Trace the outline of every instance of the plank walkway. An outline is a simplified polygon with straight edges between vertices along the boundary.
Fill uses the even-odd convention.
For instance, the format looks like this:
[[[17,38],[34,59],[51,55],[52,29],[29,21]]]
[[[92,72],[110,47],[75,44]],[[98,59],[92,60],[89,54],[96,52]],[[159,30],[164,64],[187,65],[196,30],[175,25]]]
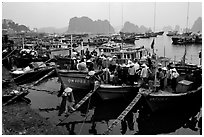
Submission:
[[[105,135],[111,134],[110,133],[113,129],[116,125],[117,126],[118,123],[124,119],[124,118],[128,113],[135,105],[139,100],[140,99],[142,95],[139,93],[138,94],[132,101],[128,106],[118,117],[108,128],[107,131],[106,131],[102,134]]]

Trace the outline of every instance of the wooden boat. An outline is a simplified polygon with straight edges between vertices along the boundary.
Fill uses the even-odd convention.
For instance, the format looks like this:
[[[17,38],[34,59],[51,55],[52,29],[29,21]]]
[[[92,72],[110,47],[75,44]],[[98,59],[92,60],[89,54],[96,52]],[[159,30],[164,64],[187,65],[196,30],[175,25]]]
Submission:
[[[176,88],[176,92],[174,91],[167,85],[167,88],[163,90],[159,90],[155,91],[148,89],[141,88],[139,92],[144,96],[144,99],[152,112],[160,112],[179,111],[183,111],[189,109],[193,107],[201,107],[202,103],[202,71],[198,69],[197,70],[193,70],[192,72],[181,73],[177,80],[178,83]]]
[[[11,72],[11,73],[13,77],[14,82],[18,85],[29,83],[37,80],[41,78],[42,77],[55,69],[55,67],[44,67],[46,68],[37,69],[39,70],[34,70],[27,72],[21,73],[19,74]],[[56,76],[56,73],[53,73],[52,76]]]
[[[76,101],[77,102],[81,100],[85,95],[93,89],[94,84],[94,80],[88,79],[86,78],[89,77],[88,72],[83,72],[71,70],[58,70],[58,74],[60,78],[61,83],[64,89],[68,87],[72,88],[73,90],[74,97]],[[96,91],[102,100],[109,100],[123,98],[127,98],[134,96],[138,93],[139,89],[137,86],[138,85],[133,86],[129,85],[123,86],[118,86],[107,84],[101,84],[97,90]]]
[[[73,89],[73,93],[75,101],[78,102],[89,92],[93,89],[93,81],[92,81],[86,77],[88,77],[88,72],[84,71],[70,70],[57,70],[57,74],[58,74],[62,87],[61,91],[62,90],[67,89],[65,88],[69,87]]]
[[[59,70],[57,71],[60,78],[63,83],[62,84],[66,87],[64,88],[69,87],[73,89],[73,90],[78,89],[88,89],[90,88],[90,84],[91,84],[89,79],[87,79],[88,73],[88,72],[79,71],[73,70]]]
[[[163,35],[164,31],[158,31],[160,32],[154,32],[158,35]]]
[[[167,31],[169,32],[165,35],[169,36],[173,36],[177,35],[178,31]]]
[[[156,92],[157,93],[139,92],[144,96],[147,103],[152,112],[160,112],[181,111],[189,109],[197,105],[201,106],[202,100],[202,87],[198,87],[200,88],[183,93],[172,93],[164,91]]]
[[[120,85],[118,86],[106,84],[101,84],[99,88],[98,88],[96,92],[99,94],[102,100],[107,100],[120,99],[124,98],[128,99],[130,97],[134,96],[138,93],[139,89],[137,86],[126,85],[124,86]]]

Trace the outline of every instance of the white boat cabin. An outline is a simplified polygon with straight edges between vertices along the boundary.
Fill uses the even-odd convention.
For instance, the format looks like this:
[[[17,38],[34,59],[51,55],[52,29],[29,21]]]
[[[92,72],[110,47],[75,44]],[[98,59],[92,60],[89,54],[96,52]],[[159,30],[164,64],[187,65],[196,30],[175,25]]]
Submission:
[[[140,59],[145,56],[147,56],[149,52],[148,51],[148,50],[143,47],[139,47],[141,48],[130,48],[124,49],[114,52],[111,53],[112,57],[114,55],[118,57],[118,59],[129,59],[134,60],[136,57],[136,59]]]

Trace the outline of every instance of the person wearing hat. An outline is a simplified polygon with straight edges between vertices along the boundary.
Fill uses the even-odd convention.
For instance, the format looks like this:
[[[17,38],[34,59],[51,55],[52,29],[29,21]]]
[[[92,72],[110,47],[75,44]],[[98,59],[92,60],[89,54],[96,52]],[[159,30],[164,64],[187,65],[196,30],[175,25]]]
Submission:
[[[129,62],[129,66],[131,67],[128,68],[129,80],[131,85],[135,84],[134,83],[135,77],[134,79],[135,75],[135,71],[134,64],[131,62]]]
[[[148,80],[148,69],[145,63],[141,65],[142,68],[140,76],[143,82],[143,84],[146,84]]]
[[[163,74],[162,68],[158,68],[158,79],[160,83],[160,89],[163,90],[164,88],[164,72]]]
[[[167,69],[168,68],[164,67],[162,69],[164,76],[164,90],[167,86]]]
[[[88,71],[93,71],[94,70],[94,66],[93,62],[89,59],[90,60],[87,60],[86,64]]]
[[[167,80],[167,85],[171,85],[171,81],[172,77],[171,79],[172,72],[172,68],[170,63],[168,66],[167,64],[167,71],[166,72],[167,76],[166,74]]]
[[[139,74],[140,66],[136,58],[134,61],[135,77],[135,81],[138,81],[139,77]]]
[[[109,67],[110,72],[113,73],[115,71],[116,67],[116,56],[114,56],[114,57],[109,59],[110,64]]]
[[[75,108],[74,110],[73,106],[75,103],[75,102],[72,90],[71,88],[67,87],[62,94],[62,101],[60,107],[58,116],[59,115],[60,116],[64,111],[66,116],[70,111],[75,111]]]
[[[172,79],[172,82],[171,87],[174,92],[176,92],[177,80],[177,79],[179,75],[179,74],[174,67],[172,70],[172,77],[171,75]]]
[[[77,67],[78,71],[88,71],[87,66],[86,68],[86,63],[85,62],[81,62],[77,64]]]

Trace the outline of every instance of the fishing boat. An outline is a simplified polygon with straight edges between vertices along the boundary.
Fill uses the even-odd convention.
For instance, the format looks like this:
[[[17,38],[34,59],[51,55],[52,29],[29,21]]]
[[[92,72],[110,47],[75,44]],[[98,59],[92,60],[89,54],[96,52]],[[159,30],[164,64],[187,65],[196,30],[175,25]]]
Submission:
[[[93,89],[93,80],[92,82],[89,78],[88,71],[69,70],[62,69],[58,69],[57,72],[61,85],[61,90],[63,91],[68,87],[72,89],[73,91],[73,95],[76,102],[78,102],[88,93]]]
[[[164,31],[158,31],[160,32],[154,32],[158,35],[163,35]]]
[[[121,43],[117,43],[113,42],[110,41],[110,42],[104,44],[98,47],[99,55],[103,55],[102,54],[107,56],[111,56],[111,53],[118,51],[119,51],[122,46],[122,44]]]
[[[170,36],[176,36],[178,32],[179,31],[167,31],[169,32],[165,35]]]
[[[69,87],[73,89],[74,99],[75,97],[76,102],[80,101],[80,99],[93,89],[93,84],[95,79],[90,79],[89,77],[91,76],[87,73],[89,72],[82,72],[74,70],[58,70],[58,74],[60,78],[60,79],[63,89]],[[116,85],[104,84],[100,84],[99,89],[98,87],[96,91],[102,100],[109,100],[123,98],[128,98],[136,95],[139,90],[138,85],[133,85],[135,86],[129,85]]]
[[[177,111],[181,111],[186,110],[195,106],[201,106],[202,100],[202,87],[198,87],[200,88],[183,93],[173,93],[165,91],[162,91],[154,93],[143,92],[141,88],[141,92],[143,96],[144,96],[147,103],[152,112],[164,112]]]
[[[34,69],[24,70],[26,69],[18,69],[10,72],[13,78],[14,82],[18,85],[29,83],[37,80],[44,76],[52,71],[54,72],[49,76],[56,76],[56,74],[54,70],[55,70],[55,66],[45,66],[45,67]]]
[[[78,89],[82,90],[86,90],[90,89],[90,85],[91,83],[89,79],[87,79],[88,73],[87,71],[83,71],[71,70],[59,70],[57,71],[59,75],[62,82],[64,83],[62,83],[66,89],[66,87],[69,87],[73,89],[73,90]]]
[[[184,110],[189,109],[192,107],[201,107],[202,101],[202,70],[200,66],[184,64],[178,64],[172,66],[177,69],[179,74],[180,74],[178,78],[177,77],[177,82],[176,91],[173,91],[169,84],[164,90],[155,90],[140,88],[140,92],[144,97],[144,98],[152,112],[158,112],[164,111],[162,112],[175,111],[180,111]]]
[[[130,59],[134,60],[135,58],[140,59],[144,56],[147,56],[148,54],[148,50],[142,46],[143,47],[125,47],[120,50],[115,52],[111,52],[112,57],[114,55],[121,59]]]
[[[133,96],[136,96],[137,92],[138,94],[139,89],[137,85],[132,86],[130,85],[124,85],[126,86],[118,85],[119,86],[115,85],[105,84],[101,84],[97,90],[96,92],[99,94],[102,100],[109,100],[120,99],[124,98],[127,99]]]

